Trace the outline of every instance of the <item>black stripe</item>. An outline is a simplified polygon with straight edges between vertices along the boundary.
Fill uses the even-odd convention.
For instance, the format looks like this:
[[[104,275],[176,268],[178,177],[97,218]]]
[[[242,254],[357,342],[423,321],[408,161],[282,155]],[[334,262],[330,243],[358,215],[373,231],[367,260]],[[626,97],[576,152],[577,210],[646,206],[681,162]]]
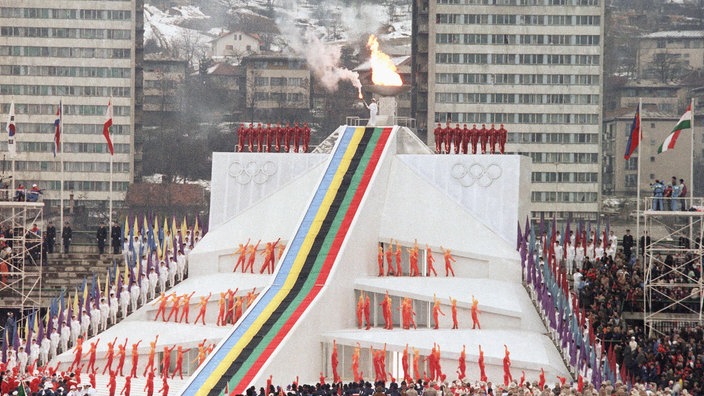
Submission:
[[[311,274],[310,272],[315,263],[321,247],[330,232],[330,226],[334,220],[351,184],[352,177],[360,167],[362,158],[370,141],[374,134],[374,128],[365,128],[364,134],[350,162],[350,166],[343,178],[339,188],[328,212],[322,222],[321,228],[314,241],[299,275],[291,289],[283,299],[257,333],[220,378],[208,394],[212,396],[218,396],[224,389],[227,383],[237,372],[249,357],[259,346],[266,335],[300,293],[303,286]]]

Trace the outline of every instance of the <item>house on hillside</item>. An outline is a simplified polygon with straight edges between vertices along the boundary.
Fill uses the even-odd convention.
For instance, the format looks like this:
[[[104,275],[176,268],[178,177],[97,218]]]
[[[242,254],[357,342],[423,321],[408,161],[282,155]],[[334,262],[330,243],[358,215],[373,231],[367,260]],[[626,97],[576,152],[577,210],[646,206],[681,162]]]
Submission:
[[[211,40],[210,57],[232,57],[241,58],[244,56],[260,52],[261,47],[261,43],[258,35],[244,32],[240,30],[229,32],[224,32],[216,38]]]

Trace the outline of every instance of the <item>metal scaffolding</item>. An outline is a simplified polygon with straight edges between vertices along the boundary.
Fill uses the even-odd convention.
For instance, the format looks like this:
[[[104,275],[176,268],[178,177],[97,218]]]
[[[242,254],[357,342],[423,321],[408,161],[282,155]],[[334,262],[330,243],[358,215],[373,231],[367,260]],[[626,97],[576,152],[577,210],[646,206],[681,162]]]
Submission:
[[[653,198],[647,198],[646,207],[640,217],[642,234],[650,238],[650,242],[641,236],[638,244],[642,246],[644,270],[644,323],[647,334],[665,334],[671,329],[704,323],[702,314],[704,305],[702,262],[704,255],[702,244],[704,237],[704,198],[680,198],[680,210],[653,210]],[[665,208],[671,208],[670,198],[664,198]],[[663,236],[662,229],[666,230]]]
[[[44,204],[40,202],[22,202],[0,201],[0,226],[3,236],[1,240],[3,248],[0,255],[0,308],[20,311],[19,321],[26,313],[42,306],[42,290],[43,252],[42,233]]]

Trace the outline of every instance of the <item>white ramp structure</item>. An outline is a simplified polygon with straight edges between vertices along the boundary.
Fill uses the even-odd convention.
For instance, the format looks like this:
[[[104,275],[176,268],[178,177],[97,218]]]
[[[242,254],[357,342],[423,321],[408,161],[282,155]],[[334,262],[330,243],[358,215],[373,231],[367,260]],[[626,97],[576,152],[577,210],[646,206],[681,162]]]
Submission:
[[[549,381],[569,373],[522,285],[520,258],[516,250],[517,223],[529,213],[530,160],[525,157],[514,155],[435,155],[410,130],[400,127],[342,127],[335,132],[337,139],[330,153],[215,153],[213,160],[210,230],[189,256],[189,284],[206,296],[213,276],[220,274],[228,280],[227,288],[242,290],[260,284],[259,295],[236,324],[221,338],[216,348],[185,385],[181,393],[189,395],[221,395],[227,392],[243,393],[250,385],[263,386],[271,374],[275,383],[316,383],[321,373],[332,380],[332,341],[336,341],[339,364],[335,368],[344,381],[353,381],[351,358],[355,346],[361,345],[359,367],[367,380],[373,381],[370,348],[386,350],[387,369],[395,378],[403,379],[401,355],[407,345],[426,357],[436,345],[442,350],[441,363],[448,380],[455,379],[461,349],[466,348],[467,378],[479,379],[478,350],[481,344],[489,380],[502,383],[505,345],[511,351],[512,376],[536,380],[542,367]],[[233,271],[238,255],[232,253],[247,241],[278,242],[286,246],[272,275],[260,275],[261,258],[256,262],[254,274]],[[377,252],[390,246],[401,248],[402,276],[378,276]],[[439,276],[426,276],[425,254],[421,254],[421,276],[411,278],[408,251],[416,244],[430,247]],[[361,293],[371,296],[372,329],[357,328],[356,303]],[[407,297],[412,300],[418,329],[400,329],[399,302]],[[380,302],[387,292],[392,301],[394,329],[383,329]],[[479,302],[481,329],[472,329],[469,311],[473,295]],[[456,261],[453,265],[455,276],[446,277],[442,248],[450,249]],[[440,318],[439,329],[433,329],[432,310],[434,298],[439,299],[445,316]],[[450,297],[457,299],[459,329],[452,329]],[[212,281],[215,296],[224,286]],[[201,326],[204,339],[212,327]],[[216,297],[208,311],[216,312]]]

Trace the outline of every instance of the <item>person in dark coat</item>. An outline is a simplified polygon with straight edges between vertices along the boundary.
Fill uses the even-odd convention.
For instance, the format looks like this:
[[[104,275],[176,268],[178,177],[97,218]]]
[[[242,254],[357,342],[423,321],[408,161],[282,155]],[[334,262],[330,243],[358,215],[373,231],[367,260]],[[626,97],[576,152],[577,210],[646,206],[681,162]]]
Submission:
[[[45,234],[46,242],[47,253],[52,253],[54,252],[54,248],[56,241],[56,231],[55,226],[54,226],[52,221],[49,221],[48,224]]]
[[[105,249],[106,244],[108,235],[108,231],[106,226],[104,222],[101,222],[97,230],[96,237],[98,246],[99,254],[103,254]]]
[[[111,228],[111,242],[114,255],[120,253],[120,249],[122,245],[122,231],[120,225],[114,221]]]
[[[64,250],[64,253],[68,253],[69,251],[70,246],[72,238],[72,230],[68,222],[65,222],[65,224],[62,233],[62,238]]]

